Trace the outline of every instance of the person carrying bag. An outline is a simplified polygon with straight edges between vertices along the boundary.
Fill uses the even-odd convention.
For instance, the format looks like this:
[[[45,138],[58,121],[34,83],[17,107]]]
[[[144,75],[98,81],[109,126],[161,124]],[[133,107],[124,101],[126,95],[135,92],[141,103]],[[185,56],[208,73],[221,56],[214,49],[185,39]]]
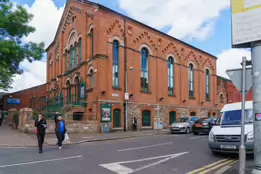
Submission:
[[[36,133],[38,141],[39,154],[40,153],[42,153],[44,140],[45,136],[45,131],[47,127],[47,123],[45,119],[44,119],[42,114],[40,113],[39,112],[38,117],[35,121]]]

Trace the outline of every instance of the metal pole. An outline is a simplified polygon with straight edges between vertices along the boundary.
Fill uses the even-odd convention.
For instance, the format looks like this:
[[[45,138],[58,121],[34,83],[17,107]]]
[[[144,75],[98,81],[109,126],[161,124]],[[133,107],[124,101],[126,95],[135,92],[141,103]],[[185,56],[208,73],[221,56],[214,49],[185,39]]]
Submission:
[[[246,57],[243,57],[242,60],[243,71],[242,72],[242,110],[241,127],[241,138],[239,152],[239,173],[241,174],[245,174],[245,162],[246,158],[245,143],[245,97],[246,79]]]
[[[252,44],[251,54],[252,60],[252,80],[253,100],[253,115],[255,119],[254,120],[254,168],[252,172],[252,174],[261,174],[261,148],[260,144],[261,136],[261,131],[260,129],[261,125],[261,121],[257,120],[256,121],[255,114],[257,113],[261,113],[260,111],[261,105],[261,92],[260,88],[261,84],[261,58],[261,42],[257,42]]]

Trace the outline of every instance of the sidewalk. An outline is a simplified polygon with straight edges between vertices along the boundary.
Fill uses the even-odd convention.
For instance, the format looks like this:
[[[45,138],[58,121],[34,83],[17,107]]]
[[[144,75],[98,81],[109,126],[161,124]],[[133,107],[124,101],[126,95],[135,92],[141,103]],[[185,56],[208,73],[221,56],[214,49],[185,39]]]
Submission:
[[[37,140],[28,135],[20,132],[19,130],[11,130],[13,129],[5,124],[1,124],[3,125],[0,128],[0,147],[33,147],[37,145]]]
[[[229,169],[225,172],[222,174],[239,174],[239,162],[238,162],[235,164]],[[245,174],[252,174],[252,171],[254,167],[254,161],[252,158],[251,160],[247,160],[246,163],[246,167]]]
[[[164,129],[166,130],[148,130],[132,132],[133,131],[123,132],[118,132],[102,133],[104,134],[98,133],[68,133],[70,140],[66,142],[65,140],[63,144],[67,145],[71,145],[76,144],[88,142],[101,141],[113,140],[131,138],[146,136],[150,136],[162,134],[167,134],[169,133],[169,129]],[[37,139],[35,134],[27,134],[23,133],[18,130],[12,130],[12,128],[6,125],[2,125],[2,127],[0,127],[0,147],[36,147],[37,145]],[[50,146],[55,146],[57,142],[56,135],[53,133],[50,134],[46,134],[45,139],[45,144],[49,145]]]

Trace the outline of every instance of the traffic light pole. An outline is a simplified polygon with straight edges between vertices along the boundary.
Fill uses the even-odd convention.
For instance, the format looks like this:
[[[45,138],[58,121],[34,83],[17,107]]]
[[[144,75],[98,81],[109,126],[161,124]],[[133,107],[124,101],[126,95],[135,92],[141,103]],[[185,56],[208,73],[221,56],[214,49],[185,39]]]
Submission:
[[[252,174],[261,174],[261,124],[261,120],[259,116],[260,113],[261,115],[261,41],[254,43],[252,43],[251,47],[252,67],[252,77],[253,85],[252,83],[253,95],[253,106],[254,126],[254,169],[252,170]]]

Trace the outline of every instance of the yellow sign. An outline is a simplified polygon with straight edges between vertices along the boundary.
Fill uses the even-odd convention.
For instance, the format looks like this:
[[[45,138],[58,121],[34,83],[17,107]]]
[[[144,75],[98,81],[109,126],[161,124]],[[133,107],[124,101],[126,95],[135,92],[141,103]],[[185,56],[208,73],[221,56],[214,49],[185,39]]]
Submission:
[[[248,45],[244,47],[249,47],[249,43],[261,40],[261,0],[231,0],[232,22],[232,45],[235,47],[245,45],[248,44]]]

